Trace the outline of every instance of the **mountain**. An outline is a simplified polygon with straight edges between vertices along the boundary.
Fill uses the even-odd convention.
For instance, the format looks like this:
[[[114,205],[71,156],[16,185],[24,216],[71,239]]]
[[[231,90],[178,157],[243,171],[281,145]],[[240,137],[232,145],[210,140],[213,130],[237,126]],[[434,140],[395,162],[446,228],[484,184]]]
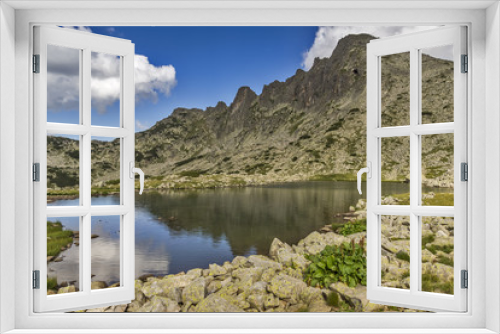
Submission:
[[[222,102],[205,110],[178,108],[168,117],[159,121],[150,129],[136,134],[136,165],[143,169],[148,176],[183,175],[216,174],[231,175],[265,175],[274,180],[297,174],[302,179],[353,179],[357,171],[366,165],[366,44],[375,37],[360,33],[342,38],[329,58],[316,59],[311,69],[306,72],[300,69],[284,82],[275,81],[265,86],[259,96],[248,87],[240,87],[230,106]],[[453,119],[453,62],[422,55],[422,93],[426,101],[422,106],[424,123]],[[382,125],[387,126],[409,121],[409,57],[405,53],[385,57],[382,61]],[[424,137],[422,150],[425,182],[430,185],[451,185],[453,165],[448,156],[453,147],[453,134]],[[409,177],[409,141],[404,138],[384,138],[382,142],[383,152],[382,178],[388,181],[406,181]],[[48,137],[49,185],[61,187],[68,183],[54,173],[58,168],[69,177],[75,176],[75,157],[73,140],[59,137]],[[119,141],[110,142],[93,141],[93,182],[114,180],[118,178]]]

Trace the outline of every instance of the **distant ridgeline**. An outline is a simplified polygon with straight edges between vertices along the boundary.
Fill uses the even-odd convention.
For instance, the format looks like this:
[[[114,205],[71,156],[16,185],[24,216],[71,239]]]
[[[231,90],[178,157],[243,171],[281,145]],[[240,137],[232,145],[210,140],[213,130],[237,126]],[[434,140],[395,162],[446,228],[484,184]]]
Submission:
[[[151,128],[136,135],[136,163],[150,176],[179,174],[195,176],[201,174],[234,174],[238,175],[261,174],[278,176],[301,175],[305,179],[324,179],[353,180],[357,171],[366,165],[366,44],[375,37],[365,34],[347,36],[339,41],[338,45],[329,58],[316,59],[312,68],[307,72],[300,69],[284,82],[275,81],[264,87],[260,96],[247,87],[241,87],[229,107],[223,101],[205,110],[178,108],[168,117],[159,121]],[[423,97],[439,105],[439,115],[430,108],[425,108],[422,119],[427,123],[453,117],[453,63],[424,55],[425,69],[423,73]],[[382,91],[384,109],[383,122],[389,124],[400,117],[408,118],[409,100],[409,74],[407,61],[399,55],[391,56],[383,70]],[[58,137],[47,137],[49,183],[57,187],[69,187],[78,183],[78,143],[70,139]],[[427,136],[423,150],[424,178],[452,182],[453,159],[447,157],[453,149],[453,136]],[[118,180],[119,141],[110,142],[92,141],[92,182]],[[409,174],[409,148],[404,139],[385,139],[383,158],[383,179],[387,181],[405,181]]]

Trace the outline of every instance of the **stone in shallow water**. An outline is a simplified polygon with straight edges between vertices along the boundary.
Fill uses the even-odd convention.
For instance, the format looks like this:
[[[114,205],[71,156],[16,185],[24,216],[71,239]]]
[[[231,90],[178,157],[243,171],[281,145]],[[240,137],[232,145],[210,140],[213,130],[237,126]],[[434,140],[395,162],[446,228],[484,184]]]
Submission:
[[[211,294],[206,298],[201,301],[195,308],[195,312],[221,312],[228,313],[241,312],[245,312],[241,308],[227,301],[227,300],[216,294]]]

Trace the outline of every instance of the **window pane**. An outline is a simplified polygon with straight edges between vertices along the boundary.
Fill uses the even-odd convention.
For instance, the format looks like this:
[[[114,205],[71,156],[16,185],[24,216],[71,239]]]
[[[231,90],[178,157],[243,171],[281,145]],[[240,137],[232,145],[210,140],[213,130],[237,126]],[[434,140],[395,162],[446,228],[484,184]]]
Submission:
[[[446,122],[454,122],[454,76],[453,45],[437,47],[421,50],[422,91],[421,94],[422,124]]]
[[[62,217],[58,218],[47,218],[47,295],[75,292],[79,290],[79,278],[80,252],[79,245],[80,217]]]
[[[80,143],[79,136],[65,135],[61,136],[47,135],[47,203],[54,202],[54,206],[58,203],[53,201],[60,199],[70,199],[74,200],[72,205],[79,205],[79,186],[80,178],[79,174],[80,154]]]
[[[422,281],[421,286],[423,291],[449,294],[453,294],[454,284],[454,219],[450,217],[422,217]]]
[[[60,46],[48,45],[47,48],[47,122],[79,124],[80,118],[79,106],[80,102],[80,50]]]
[[[121,142],[120,138],[96,137],[92,137],[91,148],[91,155],[92,165],[91,169],[92,187],[92,192],[91,205],[120,205],[120,150]],[[104,198],[97,199],[96,196],[111,195]]]
[[[410,289],[410,218],[407,216],[388,216],[381,215],[381,286],[404,289]]]
[[[91,61],[91,125],[104,126],[120,127],[120,107],[121,85],[121,57],[103,53],[92,52]]]
[[[381,203],[384,205],[409,205],[409,190],[410,170],[409,166],[410,146],[410,141],[409,137],[392,137],[390,138],[381,138],[381,187],[382,199]]]
[[[91,249],[91,262],[92,284],[92,289],[100,289],[110,287],[120,286],[120,245],[121,231],[120,227],[121,223],[121,216],[92,216],[91,221],[92,226],[91,229],[92,236]]]
[[[381,57],[381,127],[396,126],[410,125],[410,52],[389,55]]]
[[[425,135],[421,137],[422,150],[422,205],[453,206],[454,204],[454,134],[437,134],[435,135]]]

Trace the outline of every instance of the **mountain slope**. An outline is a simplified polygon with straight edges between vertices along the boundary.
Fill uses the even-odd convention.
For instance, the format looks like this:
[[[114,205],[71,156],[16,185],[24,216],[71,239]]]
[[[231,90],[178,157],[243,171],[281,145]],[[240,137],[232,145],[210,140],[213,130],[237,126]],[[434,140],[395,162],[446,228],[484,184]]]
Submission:
[[[292,175],[305,179],[327,174],[331,178],[352,178],[366,163],[366,44],[374,37],[364,34],[347,36],[340,41],[330,58],[316,59],[312,68],[308,72],[298,69],[295,75],[282,82],[275,81],[264,87],[260,96],[247,87],[241,87],[229,106],[222,102],[205,110],[178,108],[168,117],[158,122],[151,128],[136,135],[136,165],[140,167],[150,176],[214,174],[250,175],[263,174],[273,180]],[[407,59],[402,55],[395,55],[387,58],[382,71],[383,125],[405,118],[409,108],[409,80]],[[439,119],[452,117],[453,110],[451,94],[453,86],[453,63],[423,55],[424,70],[422,74],[424,82],[423,96],[437,104],[444,104],[438,113],[432,106],[425,106],[423,120],[428,123]],[[448,175],[452,168],[450,161],[445,161],[453,138],[424,138],[423,157],[424,165],[432,167],[432,177],[437,180],[435,185],[448,185],[452,179]],[[405,180],[409,175],[408,147],[401,138],[385,139],[383,158],[383,179],[388,180]],[[96,166],[93,181],[106,181],[118,178],[118,168],[116,164],[118,156],[117,143],[93,141]],[[49,143],[54,139],[48,138],[49,146],[55,156],[65,155]],[[102,171],[105,162],[110,166]],[[56,181],[53,186],[62,186]],[[440,145],[436,151],[435,143]]]

